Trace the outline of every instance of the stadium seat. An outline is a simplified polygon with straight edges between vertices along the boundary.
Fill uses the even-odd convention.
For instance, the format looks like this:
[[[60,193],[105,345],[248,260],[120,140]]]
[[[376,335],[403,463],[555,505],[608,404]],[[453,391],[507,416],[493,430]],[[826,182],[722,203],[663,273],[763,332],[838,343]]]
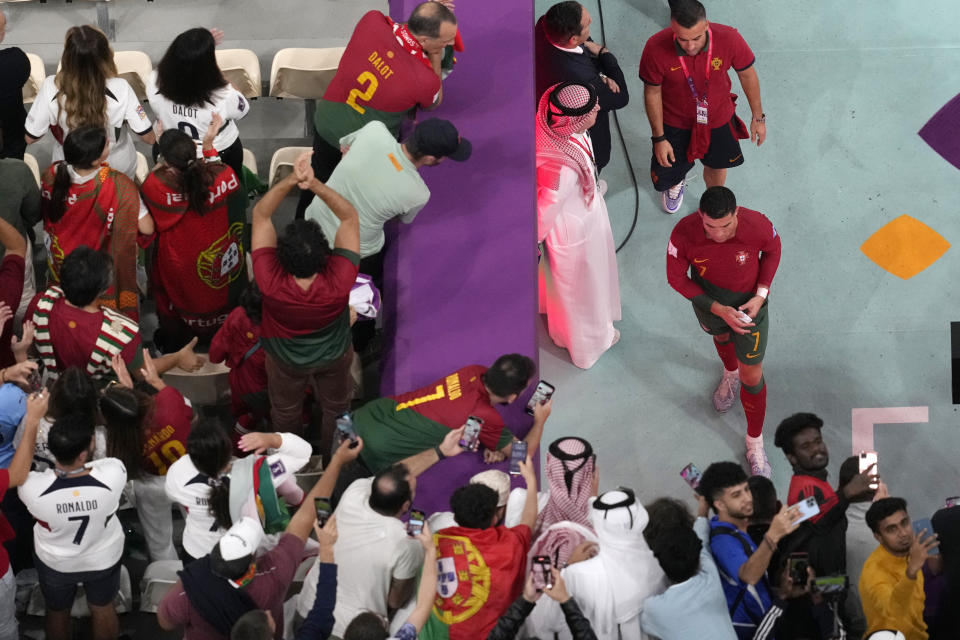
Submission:
[[[269,175],[269,184],[271,187],[277,182],[283,179],[293,171],[293,166],[296,159],[299,155],[306,151],[311,151],[312,147],[282,147],[275,152],[271,160]]]
[[[226,78],[232,85],[246,97],[251,99],[260,97],[262,93],[261,88],[261,73],[259,59],[253,51],[248,49],[217,49],[215,53],[218,65]]]
[[[24,103],[32,103],[34,100],[45,77],[45,66],[42,60],[37,54],[27,53],[31,69],[29,78],[23,88],[23,99]]]
[[[273,60],[271,71],[270,96],[282,98],[320,99],[334,76],[345,47],[330,48],[289,48],[278,51]]]
[[[244,146],[243,151],[243,157],[242,164],[251,172],[255,175],[259,175],[257,165],[256,155],[250,150]]]
[[[142,51],[115,51],[114,58],[119,76],[128,81],[140,101],[147,101],[146,90],[146,85],[153,70],[152,62],[147,54]]]
[[[38,162],[34,156],[29,153],[24,153],[24,157],[23,159],[25,163],[29,167],[35,178],[38,186],[39,187],[41,183],[40,176],[40,172]]]
[[[140,583],[141,589],[140,612],[156,613],[160,603],[171,586],[177,582],[178,578],[177,572],[183,568],[182,562],[178,560],[162,560],[153,562],[147,566]]]
[[[137,153],[137,164],[135,173],[137,181],[141,184],[145,181],[149,174],[151,169],[150,165],[146,157],[139,151]]]

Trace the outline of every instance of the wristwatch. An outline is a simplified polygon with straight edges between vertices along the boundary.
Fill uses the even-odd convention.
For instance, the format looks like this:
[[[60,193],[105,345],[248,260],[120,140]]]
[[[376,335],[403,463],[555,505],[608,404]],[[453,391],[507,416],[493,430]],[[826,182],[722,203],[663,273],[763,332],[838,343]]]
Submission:
[[[753,119],[755,122],[760,123],[765,123],[765,117],[766,119],[765,113],[762,113],[760,117],[759,118],[755,117]]]
[[[601,72],[598,73],[598,74],[601,80],[602,81],[606,81],[608,77],[605,73]]]

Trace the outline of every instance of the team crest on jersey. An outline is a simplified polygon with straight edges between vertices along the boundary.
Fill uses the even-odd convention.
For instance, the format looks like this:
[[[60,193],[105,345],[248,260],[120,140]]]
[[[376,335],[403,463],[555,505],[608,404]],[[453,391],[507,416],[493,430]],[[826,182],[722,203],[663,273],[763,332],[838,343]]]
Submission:
[[[282,475],[286,470],[282,460],[278,460],[270,465],[270,470],[273,477],[276,478]]]
[[[230,225],[228,232],[219,238],[206,249],[200,253],[197,259],[197,275],[206,285],[213,289],[220,289],[238,278],[242,271],[241,267],[244,259],[241,241],[243,228],[243,223],[237,222]]]
[[[450,625],[462,622],[472,617],[484,606],[489,597],[491,586],[491,572],[482,555],[470,539],[464,536],[448,535],[440,533],[435,536],[439,557],[438,561],[439,577],[437,590],[438,596],[435,600],[434,613],[443,623]]]
[[[748,259],[749,255],[748,251],[740,250],[735,255],[735,260],[737,264],[741,266],[745,265]]]
[[[711,61],[711,65],[713,69],[717,71],[721,69],[722,65],[722,59],[719,57],[714,57]]]

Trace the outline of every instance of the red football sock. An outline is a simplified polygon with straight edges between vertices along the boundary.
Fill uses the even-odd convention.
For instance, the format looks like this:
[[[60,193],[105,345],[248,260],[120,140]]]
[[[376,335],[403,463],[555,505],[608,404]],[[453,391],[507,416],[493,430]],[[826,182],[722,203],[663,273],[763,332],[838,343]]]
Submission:
[[[747,422],[747,435],[754,438],[761,436],[765,417],[767,389],[763,378],[761,378],[760,384],[754,387],[748,389],[747,385],[741,385],[740,394],[740,398],[745,414]]]
[[[714,340],[714,344],[725,369],[728,371],[733,371],[738,370],[739,366],[733,341],[729,340],[724,343],[720,343]]]

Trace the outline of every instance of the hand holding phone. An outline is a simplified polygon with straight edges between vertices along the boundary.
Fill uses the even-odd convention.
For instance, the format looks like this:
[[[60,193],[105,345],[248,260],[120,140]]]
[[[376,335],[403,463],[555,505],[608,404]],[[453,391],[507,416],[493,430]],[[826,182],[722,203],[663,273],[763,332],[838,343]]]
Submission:
[[[471,451],[478,451],[480,434],[482,429],[483,420],[475,416],[469,415],[464,426],[464,432],[459,444],[463,449]]]
[[[528,448],[528,443],[522,440],[513,442],[511,449],[509,468],[509,473],[512,475],[521,475],[520,462],[526,460]]]
[[[552,563],[550,557],[545,555],[539,555],[533,557],[532,566],[532,574],[534,586],[539,590],[549,589],[553,588]]]
[[[820,509],[815,497],[811,496],[789,507],[789,509],[797,511],[800,515],[799,519],[794,520],[794,524],[799,524],[819,514],[820,513]]]
[[[546,403],[552,396],[555,391],[555,387],[542,379],[538,384],[525,409],[526,413],[530,415],[534,415],[534,408],[538,405]]]
[[[872,491],[878,489],[879,485],[878,453],[875,451],[862,451],[859,456],[859,471],[861,474],[868,473],[876,477],[869,483],[869,487]]]
[[[314,500],[318,524],[320,528],[324,527],[333,512],[332,506],[329,498],[324,498],[316,497]]]
[[[407,528],[408,535],[412,537],[417,537],[421,532],[426,521],[425,513],[422,511],[413,509],[410,512]]]
[[[922,519],[914,520],[912,524],[915,534],[919,539],[922,544],[927,542],[935,534],[930,518],[920,518]],[[939,555],[939,549],[938,544],[929,548],[927,552],[929,556],[934,556]],[[920,538],[922,532],[924,532],[922,538]]]
[[[794,553],[790,554],[788,562],[788,569],[791,582],[797,586],[806,585],[809,581],[810,576],[808,570],[809,565],[808,554],[804,552],[799,553]]]
[[[680,472],[680,474],[683,478],[694,491],[697,491],[702,475],[701,471],[692,463],[688,463]]]

